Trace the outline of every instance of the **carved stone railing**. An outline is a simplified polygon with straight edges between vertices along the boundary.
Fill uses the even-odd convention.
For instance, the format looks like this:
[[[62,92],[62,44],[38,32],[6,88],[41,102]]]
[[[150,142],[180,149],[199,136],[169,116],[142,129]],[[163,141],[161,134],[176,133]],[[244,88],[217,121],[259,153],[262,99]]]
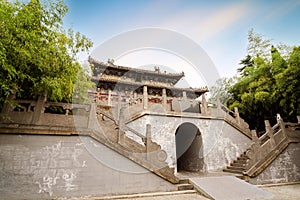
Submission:
[[[254,130],[251,131],[252,137],[252,143],[249,149],[245,154],[250,158],[247,162],[246,169],[243,174],[250,177],[253,177],[257,175],[269,165],[288,145],[290,141],[288,136],[286,133],[285,123],[284,123],[279,114],[277,116],[277,123],[271,128],[269,121],[265,119],[266,132],[260,137],[258,137],[256,131]]]
[[[90,105],[73,104],[56,102],[47,102],[45,96],[40,96],[37,101],[31,100],[9,100],[12,101],[8,104],[4,104],[1,115],[2,115],[1,122],[3,124],[12,124],[33,125],[46,126],[77,127],[87,128],[88,126],[90,115]],[[76,116],[76,123],[74,120],[74,116]]]
[[[246,122],[240,117],[239,112],[237,107],[234,108],[234,111],[232,111],[221,103],[210,103],[209,102],[210,106],[208,109],[208,111],[212,117],[217,117],[224,118],[225,121],[240,131],[248,137],[251,138],[251,131],[247,122]]]
[[[85,105],[50,102],[46,102],[46,96],[40,96],[37,101],[19,100],[11,100],[12,103],[4,105],[1,114],[7,116],[0,119],[0,133],[39,134],[72,135],[87,135],[98,141],[119,153],[169,181],[173,183],[179,183],[178,179],[174,174],[174,168],[170,168],[166,162],[166,152],[162,150],[160,145],[152,141],[151,136],[151,125],[146,124],[146,136],[125,125],[123,116],[124,109],[119,110],[121,113],[117,119],[106,111],[97,111],[96,104],[91,104]],[[142,144],[129,137],[126,133],[132,134],[141,139]],[[117,128],[111,127],[111,123],[104,124],[105,130],[101,126],[101,119],[104,122],[112,121]],[[109,140],[105,134],[113,134],[117,141]],[[97,117],[97,113],[103,115],[104,119]]]

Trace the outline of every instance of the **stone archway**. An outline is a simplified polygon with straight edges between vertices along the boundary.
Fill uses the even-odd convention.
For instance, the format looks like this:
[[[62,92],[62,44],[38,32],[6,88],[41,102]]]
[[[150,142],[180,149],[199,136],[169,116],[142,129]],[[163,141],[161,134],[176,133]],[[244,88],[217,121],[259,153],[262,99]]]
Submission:
[[[200,131],[194,124],[190,123],[182,123],[177,129],[175,133],[176,146],[177,172],[182,171],[190,171],[195,172],[199,171],[203,169],[203,152],[202,137]]]

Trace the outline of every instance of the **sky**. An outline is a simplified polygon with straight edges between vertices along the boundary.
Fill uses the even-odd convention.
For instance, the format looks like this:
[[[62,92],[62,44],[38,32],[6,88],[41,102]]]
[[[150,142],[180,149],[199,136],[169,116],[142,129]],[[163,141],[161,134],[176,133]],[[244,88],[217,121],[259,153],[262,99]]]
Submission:
[[[235,75],[240,62],[247,54],[247,35],[249,30],[253,28],[255,32],[260,34],[268,39],[272,39],[273,44],[283,43],[289,45],[300,45],[300,0],[225,0],[221,1],[213,0],[130,0],[112,0],[108,1],[100,0],[66,0],[66,3],[69,7],[69,11],[64,20],[65,26],[70,27],[75,31],[78,31],[91,39],[94,44],[91,53],[105,42],[129,31],[146,28],[158,28],[173,31],[188,38],[198,44],[205,52],[213,63],[218,73],[219,77],[231,77]],[[117,64],[132,67],[138,67],[151,64],[165,66],[169,69],[178,72],[185,71],[188,81],[194,80],[190,84],[194,87],[200,85],[207,84],[205,81],[201,82],[194,81],[198,78],[192,76],[195,72],[190,68],[182,66],[192,64],[175,53],[170,53],[173,49],[169,51],[158,51],[158,49],[144,49],[135,51],[127,52],[121,55],[111,57]],[[138,38],[131,38],[129,41],[134,43]],[[88,56],[82,55],[79,59],[84,60]],[[209,74],[205,74],[200,77],[205,79]],[[177,41],[172,41],[176,44]]]

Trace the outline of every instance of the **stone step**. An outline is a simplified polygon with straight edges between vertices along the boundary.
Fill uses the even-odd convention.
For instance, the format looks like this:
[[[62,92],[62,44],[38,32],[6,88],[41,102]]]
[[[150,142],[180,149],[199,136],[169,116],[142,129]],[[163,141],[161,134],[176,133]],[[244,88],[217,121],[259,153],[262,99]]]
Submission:
[[[243,167],[247,166],[246,165],[246,163],[241,163],[235,162],[237,163],[231,163],[230,166]]]
[[[227,168],[222,170],[225,172],[229,172],[232,173],[243,174],[243,170],[235,170],[237,169],[233,170],[235,169],[229,169]]]
[[[248,159],[250,158],[246,155],[241,155],[240,158],[243,158]]]
[[[187,190],[193,190],[194,188],[195,187],[191,184],[187,183],[182,183],[184,184],[178,184],[178,191]]]
[[[243,170],[241,171],[245,170],[245,167],[235,166],[228,166],[227,169],[238,170]]]
[[[189,180],[187,179],[180,179],[179,182],[179,184],[188,184],[189,182]]]
[[[237,160],[248,160],[250,158],[246,157],[238,157]]]
[[[237,164],[246,165],[247,161],[248,160],[236,160],[231,164],[235,164],[233,165]]]

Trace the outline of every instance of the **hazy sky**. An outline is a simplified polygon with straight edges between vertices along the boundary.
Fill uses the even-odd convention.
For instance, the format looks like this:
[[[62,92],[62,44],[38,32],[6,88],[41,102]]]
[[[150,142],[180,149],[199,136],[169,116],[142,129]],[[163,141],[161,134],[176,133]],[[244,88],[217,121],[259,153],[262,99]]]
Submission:
[[[129,1],[113,0],[108,1],[100,0],[67,0],[66,2],[69,7],[69,12],[65,19],[66,25],[83,34],[90,38],[94,43],[92,50],[105,41],[121,33],[135,29],[149,27],[154,27],[171,30],[175,31],[186,36],[200,45],[212,60],[221,76],[231,77],[235,74],[240,60],[246,56],[247,44],[247,34],[249,29],[253,28],[255,32],[262,34],[267,38],[273,39],[274,44],[281,42],[290,45],[300,45],[300,0],[225,0],[221,1],[213,0],[208,1],[206,0],[175,0],[171,1],[165,0],[133,0]],[[128,61],[136,57],[131,55],[131,57],[120,59],[117,64],[126,65],[135,65],[133,61]],[[152,60],[156,60],[154,63],[167,65],[157,60],[160,58],[148,52],[147,55],[153,56]],[[144,64],[151,64],[146,59]],[[171,55],[168,59],[172,59]]]

